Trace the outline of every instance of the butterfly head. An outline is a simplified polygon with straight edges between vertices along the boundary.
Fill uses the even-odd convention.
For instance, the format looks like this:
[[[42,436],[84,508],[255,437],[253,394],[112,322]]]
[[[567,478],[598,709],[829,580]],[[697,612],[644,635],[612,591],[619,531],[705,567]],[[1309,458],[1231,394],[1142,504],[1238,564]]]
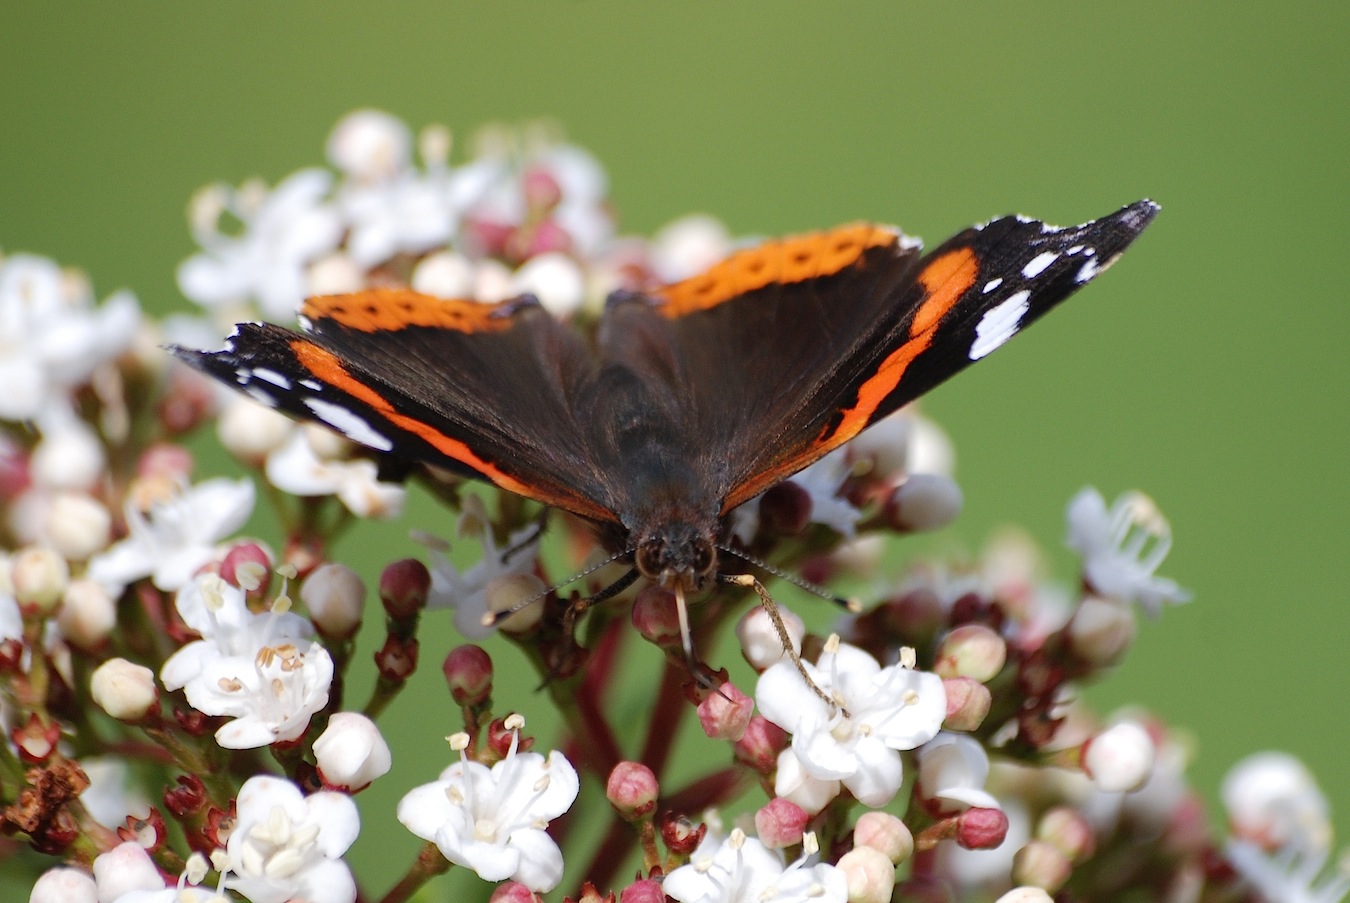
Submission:
[[[690,592],[700,590],[716,576],[717,556],[714,535],[690,523],[672,522],[659,525],[639,537],[634,552],[635,565],[642,576],[670,590],[679,588]]]

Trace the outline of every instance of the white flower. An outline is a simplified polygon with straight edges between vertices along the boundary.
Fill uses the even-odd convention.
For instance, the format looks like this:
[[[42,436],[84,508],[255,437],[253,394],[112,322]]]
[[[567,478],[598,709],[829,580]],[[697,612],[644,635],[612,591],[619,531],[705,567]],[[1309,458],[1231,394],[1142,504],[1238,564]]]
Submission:
[[[792,662],[783,661],[770,667],[758,680],[756,699],[763,716],[792,734],[792,748],[807,773],[820,780],[840,780],[863,804],[880,807],[892,799],[904,780],[899,750],[913,749],[935,738],[946,713],[946,696],[941,679],[935,674],[894,666],[883,668],[869,653],[831,638],[816,665],[802,663],[816,686],[835,701],[831,706],[803,682]]]
[[[792,802],[813,816],[824,810],[829,803],[838,796],[842,785],[837,779],[817,779],[807,772],[797,755],[790,747],[780,752],[777,759],[774,780],[774,796]]]
[[[488,611],[489,586],[504,577],[532,575],[535,567],[535,554],[539,530],[533,526],[522,528],[509,535],[506,549],[499,550],[490,529],[477,518],[463,518],[462,522],[477,530],[482,544],[482,559],[462,574],[438,548],[429,548],[431,584],[428,596],[427,609],[453,607],[455,627],[467,639],[480,639],[490,635],[495,628],[483,625],[483,619]]]
[[[141,321],[137,300],[128,292],[117,292],[96,308],[87,282],[64,273],[51,259],[21,254],[0,260],[0,387],[0,420],[35,420],[44,425],[69,423],[74,417],[69,395],[74,388],[86,382],[97,367],[128,350]]]
[[[1328,801],[1305,765],[1293,756],[1278,752],[1263,752],[1248,756],[1233,766],[1224,778],[1221,794],[1234,835],[1267,848],[1296,845],[1311,849],[1326,849],[1330,847],[1331,825]]]
[[[1342,871],[1319,880],[1327,860],[1327,851],[1304,850],[1290,845],[1270,854],[1255,843],[1233,839],[1226,848],[1228,860],[1249,885],[1256,889],[1267,903],[1340,903],[1350,892],[1350,873]]]
[[[251,903],[284,903],[291,900],[334,902],[355,901],[358,892],[349,868],[341,859],[359,833],[359,817],[356,805],[346,794],[322,791],[305,797],[293,782],[269,776],[256,776],[245,782],[237,796],[236,823],[226,846],[231,874],[224,885],[243,894]]]
[[[378,480],[378,464],[364,457],[345,460],[322,458],[316,451],[311,440],[312,431],[301,429],[293,432],[285,444],[267,456],[265,470],[268,481],[283,491],[298,496],[336,495],[351,512],[359,517],[396,518],[401,513],[406,494],[404,486]]]
[[[125,760],[112,757],[81,758],[79,764],[91,783],[80,795],[80,802],[93,820],[104,827],[114,830],[123,826],[128,815],[140,818],[148,817],[151,809],[150,803],[133,781]]]
[[[813,835],[808,835],[807,849],[802,858],[785,865],[780,851],[772,851],[756,838],[748,837],[738,828],[724,838],[710,831],[694,852],[689,863],[674,870],[665,879],[663,886],[665,893],[681,903],[843,903],[848,900],[847,878],[841,870],[827,863],[812,863],[815,845]]]
[[[136,892],[160,892],[164,890],[164,881],[145,848],[135,841],[126,841],[97,856],[93,863],[93,874],[98,887],[100,900],[119,901]]]
[[[194,198],[192,216],[194,234],[204,251],[181,263],[178,272],[179,287],[189,299],[208,308],[256,300],[266,316],[281,320],[293,319],[301,301],[309,292],[306,265],[338,247],[344,229],[337,211],[325,201],[331,186],[332,174],[320,169],[305,169],[292,174],[270,191],[256,182],[234,190],[225,186],[210,186]],[[221,216],[230,212],[244,227],[238,235],[227,235],[220,230]]]
[[[205,481],[152,505],[147,515],[129,501],[124,511],[130,536],[90,560],[87,576],[117,592],[133,581],[150,575],[156,588],[175,591],[189,582],[194,573],[217,556],[217,543],[240,528],[250,515],[254,502],[254,486],[248,479],[215,478]]]
[[[461,751],[461,760],[444,770],[437,781],[414,788],[398,804],[397,817],[414,835],[434,842],[447,860],[470,868],[486,881],[514,880],[539,893],[554,889],[561,878],[563,867],[561,851],[545,830],[549,821],[567,812],[577,796],[580,781],[574,768],[559,751],[551,751],[547,759],[538,753],[518,751],[519,733],[514,736],[506,758],[489,768],[463,756],[469,738],[461,733],[451,738],[452,745]]]
[[[1085,581],[1099,594],[1137,603],[1151,615],[1158,615],[1164,603],[1189,601],[1190,595],[1173,581],[1153,575],[1171,549],[1171,527],[1151,499],[1141,493],[1133,492],[1121,495],[1108,510],[1101,494],[1091,487],[1081,490],[1071,501],[1067,509],[1068,533],[1067,544],[1082,556]]]
[[[312,716],[327,704],[334,664],[326,649],[310,639],[314,631],[307,620],[285,611],[251,612],[246,606],[243,591],[224,582],[216,575],[207,574],[179,593],[176,605],[185,622],[203,635],[203,639],[188,644],[170,657],[161,670],[160,679],[169,691],[183,688],[189,704],[205,714],[233,717],[214,735],[221,746],[234,749],[253,748],[302,736]]]
[[[918,781],[925,799],[953,804],[943,807],[944,815],[967,808],[999,808],[998,800],[984,788],[989,774],[989,760],[983,745],[970,736],[944,731],[918,750]]]

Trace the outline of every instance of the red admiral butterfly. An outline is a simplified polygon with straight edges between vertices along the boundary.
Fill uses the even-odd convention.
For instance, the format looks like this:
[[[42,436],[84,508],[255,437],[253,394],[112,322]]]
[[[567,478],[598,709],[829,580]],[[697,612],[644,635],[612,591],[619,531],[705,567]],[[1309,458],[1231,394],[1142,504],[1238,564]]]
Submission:
[[[924,256],[918,242],[889,227],[861,224],[779,240],[737,252],[702,274],[649,292],[618,291],[608,298],[593,345],[526,296],[496,304],[441,299],[393,288],[309,299],[302,308],[303,335],[271,324],[240,324],[222,352],[172,351],[186,362],[296,417],[319,421],[377,451],[463,473],[586,519],[603,546],[633,566],[613,592],[642,576],[674,590],[680,599],[718,577],[731,511],[993,350],[1107,268],[1154,218],[1159,207],[1146,199],[1085,225],[1062,229],[1016,216],[964,230]]]

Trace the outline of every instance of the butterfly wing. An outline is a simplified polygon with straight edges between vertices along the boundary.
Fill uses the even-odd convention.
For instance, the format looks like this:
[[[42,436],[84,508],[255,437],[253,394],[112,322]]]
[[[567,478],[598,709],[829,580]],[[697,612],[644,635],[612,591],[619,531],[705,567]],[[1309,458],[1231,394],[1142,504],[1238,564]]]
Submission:
[[[595,463],[574,404],[578,392],[594,381],[595,360],[578,335],[527,297],[489,306],[470,301],[439,299],[404,290],[373,290],[355,294],[312,298],[302,308],[303,335],[269,324],[241,324],[221,352],[204,352],[175,348],[174,353],[193,366],[299,418],[325,423],[368,447],[484,479],[505,489],[598,521],[614,521],[601,471]]]
[[[1108,216],[1076,227],[1059,228],[1018,217],[1007,217],[963,231],[923,257],[900,233],[878,227],[854,226],[737,253],[703,275],[658,291],[643,305],[633,298],[606,311],[615,326],[611,353],[623,354],[623,333],[668,333],[669,358],[679,364],[669,380],[688,400],[690,426],[703,438],[690,449],[708,456],[704,472],[717,474],[723,514],[813,462],[872,424],[984,356],[1106,269],[1155,217],[1158,205],[1142,200]]]

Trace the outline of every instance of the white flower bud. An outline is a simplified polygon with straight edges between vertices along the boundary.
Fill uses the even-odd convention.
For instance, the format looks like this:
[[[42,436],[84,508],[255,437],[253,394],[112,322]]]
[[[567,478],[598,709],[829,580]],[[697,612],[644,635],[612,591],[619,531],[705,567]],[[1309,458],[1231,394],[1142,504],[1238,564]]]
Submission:
[[[417,264],[411,276],[411,285],[416,291],[448,299],[465,298],[471,294],[474,276],[473,266],[465,256],[452,251],[441,251],[430,255]]]
[[[75,647],[85,652],[94,651],[102,645],[116,625],[117,610],[115,601],[105,588],[96,582],[85,578],[77,578],[68,584],[63,595],[62,605],[58,614],[58,625],[63,636]]]
[[[762,606],[755,606],[747,611],[737,624],[736,633],[744,656],[753,668],[761,672],[779,661],[786,653],[772,619]],[[789,637],[793,651],[799,654],[805,631],[804,623],[800,617],[785,608],[779,607],[778,611]]]
[[[854,830],[854,845],[874,848],[885,854],[891,862],[898,864],[909,859],[914,851],[914,839],[910,829],[901,819],[889,813],[878,811],[870,811],[864,813],[859,817]]]
[[[1053,903],[1053,898],[1044,890],[1037,887],[1023,886],[1011,890],[999,897],[996,903]]]
[[[401,120],[383,111],[366,109],[354,111],[343,117],[335,127],[328,140],[327,155],[332,164],[352,179],[359,181],[376,181],[389,178],[406,168],[411,158],[412,135],[409,129]]]
[[[392,761],[390,749],[373,721],[358,712],[338,712],[331,717],[324,732],[314,743],[313,748],[320,776],[327,787],[352,792],[362,789],[389,771]]]
[[[93,869],[100,900],[114,901],[135,891],[163,891],[165,887],[164,881],[145,849],[137,842],[127,841],[100,855],[94,860]]]
[[[42,547],[28,547],[18,552],[13,558],[10,576],[15,596],[20,605],[42,615],[49,614],[61,596],[68,581],[69,572],[66,560],[51,549]]]
[[[86,872],[79,869],[68,867],[60,867],[47,870],[41,875],[30,892],[29,903],[99,903],[98,889],[94,879]]]
[[[114,658],[100,665],[91,675],[91,694],[95,703],[111,716],[119,720],[133,722],[145,717],[157,703],[157,690],[153,672],[149,669],[120,658]]]
[[[71,561],[83,561],[107,547],[111,540],[112,519],[107,509],[97,500],[82,492],[65,491],[56,494],[46,514],[47,521],[45,535],[60,555]]]
[[[519,268],[514,277],[514,294],[530,293],[536,296],[543,307],[556,317],[563,318],[575,313],[581,306],[584,299],[584,281],[578,265],[567,255],[560,252],[548,252],[534,257]]]
[[[496,577],[489,581],[484,590],[488,612],[495,613],[510,610],[522,603],[535,600],[536,604],[527,605],[496,625],[507,632],[525,631],[535,626],[542,617],[544,606],[537,603],[547,589],[542,580],[534,574],[520,574],[508,573]]]
[[[81,426],[62,429],[44,436],[34,449],[30,461],[30,473],[34,484],[47,489],[89,490],[97,483],[103,471],[105,460],[103,448],[92,431]]]
[[[963,495],[958,485],[950,478],[944,475],[927,473],[914,473],[894,490],[888,503],[888,513],[890,521],[899,528],[912,531],[928,531],[940,529],[956,518],[963,506]]]
[[[316,628],[326,637],[345,639],[354,635],[361,625],[366,595],[366,587],[355,571],[339,563],[328,563],[319,567],[305,580],[300,591],[300,596]]]
[[[247,397],[241,395],[231,400],[220,414],[217,425],[217,434],[223,446],[237,459],[246,463],[256,464],[262,461],[268,454],[281,446],[289,436],[294,427],[294,421],[283,414]]]
[[[1082,762],[1084,770],[1100,790],[1107,792],[1126,792],[1140,788],[1151,775],[1155,757],[1155,746],[1148,732],[1137,723],[1125,721],[1114,725],[1089,740],[1083,749]]]
[[[838,868],[843,871],[847,880],[849,903],[889,903],[895,888],[895,866],[884,852],[865,846],[858,846],[843,855],[838,862]]]
[[[1098,666],[1108,666],[1119,660],[1135,638],[1137,630],[1133,607],[1126,602],[1090,595],[1084,599],[1068,624],[1068,636],[1072,650],[1089,663]]]
[[[359,291],[366,287],[366,275],[361,266],[354,261],[350,255],[340,252],[334,252],[314,262],[308,270],[308,290],[311,294],[320,295],[349,293]]]
[[[651,245],[653,267],[658,277],[665,282],[674,282],[701,273],[727,256],[732,249],[731,238],[725,225],[715,218],[707,215],[694,214],[677,219],[661,228],[653,238]]]

